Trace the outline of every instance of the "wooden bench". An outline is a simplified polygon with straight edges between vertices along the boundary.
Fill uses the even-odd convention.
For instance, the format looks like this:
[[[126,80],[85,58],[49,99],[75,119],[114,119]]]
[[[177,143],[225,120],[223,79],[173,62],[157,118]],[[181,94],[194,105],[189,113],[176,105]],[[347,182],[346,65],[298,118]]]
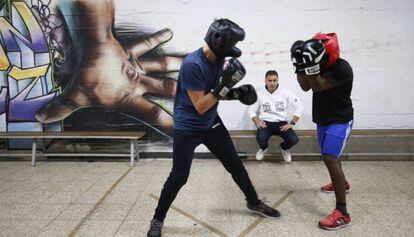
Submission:
[[[342,154],[344,160],[348,159],[359,160],[414,160],[414,129],[353,129]],[[305,160],[319,159],[320,155],[320,149],[318,144],[316,130],[295,130],[300,142],[291,149],[291,153],[298,161],[302,158]],[[249,159],[254,159],[258,146],[256,140],[256,130],[231,130],[230,133],[237,150],[241,156],[245,156]],[[283,140],[276,136],[272,136],[269,142],[269,150],[266,155],[273,158],[280,159],[279,143]]]
[[[38,154],[44,156],[118,156],[116,157],[125,156],[130,156],[130,165],[133,166],[135,157],[139,160],[139,153],[137,141],[143,137],[146,133],[141,131],[135,132],[126,131],[118,132],[109,131],[87,132],[81,132],[70,131],[66,132],[0,132],[0,138],[15,139],[32,139],[32,146],[31,153],[1,153],[0,155],[5,156],[24,156],[31,155],[31,165],[35,166],[36,161],[37,149],[37,140],[40,139],[109,139],[121,139],[130,141],[130,153],[109,153],[105,152],[97,153],[69,153],[65,152],[53,153],[47,153],[45,152]]]
[[[414,135],[414,129],[353,129],[351,135],[354,136],[410,136]],[[229,131],[232,137],[233,136],[246,136],[250,137],[252,136],[256,136],[256,130],[231,130]],[[315,137],[317,136],[316,131],[317,130],[295,130],[298,136],[305,137]]]

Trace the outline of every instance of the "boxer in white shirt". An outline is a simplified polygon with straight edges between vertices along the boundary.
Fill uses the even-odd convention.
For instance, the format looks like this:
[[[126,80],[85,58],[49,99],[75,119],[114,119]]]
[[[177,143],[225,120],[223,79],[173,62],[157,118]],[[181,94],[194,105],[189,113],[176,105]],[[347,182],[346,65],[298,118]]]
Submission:
[[[266,71],[265,78],[265,88],[258,90],[258,99],[255,104],[251,105],[249,108],[249,114],[258,129],[256,138],[260,148],[256,154],[256,160],[262,160],[268,149],[268,141],[272,135],[278,135],[284,140],[280,145],[280,149],[284,159],[287,163],[291,161],[291,157],[289,149],[299,142],[298,138],[293,129],[294,126],[299,119],[304,108],[302,104],[293,92],[281,87],[278,82],[278,74],[275,70]],[[294,109],[294,116],[289,121],[287,110],[292,105]]]

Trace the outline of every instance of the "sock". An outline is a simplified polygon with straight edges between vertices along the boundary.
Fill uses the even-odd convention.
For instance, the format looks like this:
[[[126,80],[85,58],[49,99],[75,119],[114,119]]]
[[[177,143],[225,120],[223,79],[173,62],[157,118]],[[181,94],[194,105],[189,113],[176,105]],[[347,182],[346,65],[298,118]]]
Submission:
[[[341,214],[345,214],[343,215],[347,216],[349,215],[347,211],[346,204],[347,203],[338,203],[337,201],[336,205],[336,209],[337,209],[343,213]]]

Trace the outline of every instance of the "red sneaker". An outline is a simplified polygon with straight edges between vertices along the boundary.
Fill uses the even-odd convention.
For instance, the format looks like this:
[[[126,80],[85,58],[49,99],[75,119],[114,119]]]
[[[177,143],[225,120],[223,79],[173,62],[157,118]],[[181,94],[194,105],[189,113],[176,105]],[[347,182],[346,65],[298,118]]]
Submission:
[[[334,188],[332,184],[333,183],[330,183],[320,188],[321,192],[330,193],[334,193]],[[349,183],[347,182],[346,181],[345,188],[346,193],[350,193],[351,189],[351,187]]]
[[[319,227],[324,229],[331,230],[335,230],[347,227],[348,226],[351,224],[351,218],[349,215],[348,217],[342,214],[342,212],[336,209],[329,215],[319,222]]]

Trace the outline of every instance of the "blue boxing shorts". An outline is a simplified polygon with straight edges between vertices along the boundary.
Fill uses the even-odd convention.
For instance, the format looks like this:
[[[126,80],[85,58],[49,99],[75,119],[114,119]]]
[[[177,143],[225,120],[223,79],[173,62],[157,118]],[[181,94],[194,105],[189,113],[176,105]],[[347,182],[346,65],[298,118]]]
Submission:
[[[345,146],[347,140],[351,132],[353,124],[353,120],[346,123],[326,125],[327,126],[321,125],[317,125],[317,134],[319,146],[320,146],[321,154],[328,154],[333,156],[337,159],[339,158]]]

